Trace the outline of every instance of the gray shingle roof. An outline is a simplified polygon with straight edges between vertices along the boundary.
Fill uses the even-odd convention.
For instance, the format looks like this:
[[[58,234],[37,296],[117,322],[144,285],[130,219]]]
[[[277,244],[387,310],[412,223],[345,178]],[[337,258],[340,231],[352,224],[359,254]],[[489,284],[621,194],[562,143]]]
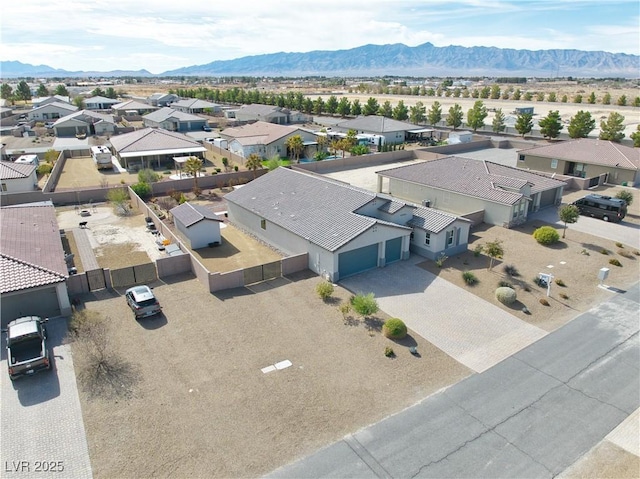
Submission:
[[[436,160],[423,162],[377,172],[381,176],[402,180],[504,204],[512,205],[519,201],[523,195],[514,189],[518,190],[527,183],[531,183],[531,194],[563,186],[564,182],[550,178],[528,171],[488,162],[452,156]]]
[[[149,113],[143,116],[143,119],[146,119],[157,122],[161,122],[165,121],[169,119],[174,119],[180,122],[199,121],[206,121],[204,118],[188,113],[177,110],[170,107],[164,107]]]
[[[640,149],[622,145],[610,141],[589,139],[575,139],[577,140],[557,142],[552,144],[519,151],[520,154],[539,156],[591,164],[611,166],[617,166],[621,168],[636,170],[640,168]]]
[[[33,171],[37,168],[34,164],[19,163],[15,163],[11,162],[1,161],[0,164],[0,179],[6,180],[13,179],[27,178],[32,175]]]
[[[25,205],[0,208],[0,223],[2,227],[2,235],[0,235],[0,253],[2,257],[0,272],[0,290],[4,292],[27,288],[64,281],[68,274],[54,207],[50,204],[33,206]]]
[[[367,116],[360,116],[354,119],[341,122],[336,124],[337,127],[377,133],[383,133],[412,130],[420,127],[413,124],[392,119],[377,115],[369,115]]]
[[[184,224],[187,228],[196,224],[204,220],[211,220],[219,222],[223,222],[215,213],[203,206],[192,204],[186,202],[181,205],[174,207],[170,211],[174,218]]]
[[[354,213],[354,211],[376,198],[374,193],[323,178],[283,168],[278,169],[263,176],[224,196],[227,201],[240,206],[267,220],[330,251],[334,251],[361,234],[376,224],[386,224],[397,228],[406,229],[401,226]]]
[[[197,141],[183,134],[162,129],[156,128],[147,128],[128,133],[111,137],[110,141],[112,145],[120,154],[125,153],[165,150],[199,147],[201,146]]]

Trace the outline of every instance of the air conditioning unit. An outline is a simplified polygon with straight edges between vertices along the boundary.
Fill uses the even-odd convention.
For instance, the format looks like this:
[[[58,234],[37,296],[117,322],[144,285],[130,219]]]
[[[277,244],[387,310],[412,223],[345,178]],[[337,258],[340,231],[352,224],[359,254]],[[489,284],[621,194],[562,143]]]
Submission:
[[[431,201],[429,200],[423,200],[422,202],[422,206],[426,207],[430,207]]]

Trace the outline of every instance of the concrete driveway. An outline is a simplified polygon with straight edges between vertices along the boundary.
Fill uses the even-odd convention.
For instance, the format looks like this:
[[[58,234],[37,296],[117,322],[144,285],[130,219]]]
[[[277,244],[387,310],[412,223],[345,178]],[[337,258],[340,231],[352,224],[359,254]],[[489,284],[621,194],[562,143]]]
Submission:
[[[602,220],[581,215],[576,223],[567,225],[567,236],[570,237],[572,230],[587,233],[602,238],[621,243],[636,249],[640,249],[640,224],[623,221],[619,223],[606,222]],[[530,215],[528,219],[535,219],[557,225],[560,230],[564,228],[564,223],[558,218],[558,212],[556,208],[546,208]]]
[[[413,254],[408,261],[401,261],[380,269],[376,269],[341,281],[341,285],[355,293],[374,293],[381,309],[391,316],[403,319],[408,327],[464,365],[477,372],[485,370],[546,335],[546,332],[521,320],[497,307],[415,265],[425,259]]]
[[[5,334],[2,341],[2,360],[0,365],[1,419],[2,442],[0,449],[0,458],[3,469],[3,477],[37,478],[41,477],[90,478],[92,473],[70,346],[62,343],[67,326],[64,318],[53,318],[47,325],[49,344],[53,348],[54,366],[51,371],[46,371],[12,382],[7,375]]]

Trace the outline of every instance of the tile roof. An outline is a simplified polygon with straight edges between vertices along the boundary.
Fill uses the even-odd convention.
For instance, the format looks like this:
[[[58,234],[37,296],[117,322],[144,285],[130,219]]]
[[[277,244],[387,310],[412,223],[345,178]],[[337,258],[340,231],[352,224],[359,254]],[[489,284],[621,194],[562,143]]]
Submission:
[[[171,108],[176,108],[176,107],[196,109],[213,108],[219,106],[218,104],[212,103],[205,100],[197,99],[193,99],[185,99],[181,100],[171,103]]]
[[[22,205],[0,208],[0,224],[2,224],[2,233],[0,237],[0,253],[3,259],[0,280],[0,289],[4,292],[11,291],[15,288],[22,289],[63,281],[68,275],[55,210],[52,204],[39,204],[34,206],[28,205]]]
[[[529,182],[532,194],[563,186],[564,182],[543,176],[535,173],[490,162],[452,156],[430,161],[423,162],[377,172],[381,176],[410,182],[466,195],[499,203],[511,205],[519,201],[523,195],[518,190]]]
[[[111,137],[110,141],[112,145],[120,154],[125,153],[154,151],[159,150],[178,150],[186,148],[202,147],[197,141],[181,133],[168,131],[160,128],[146,128],[128,133]]]
[[[621,168],[636,170],[640,169],[640,149],[623,145],[609,141],[596,139],[575,139],[577,140],[554,142],[553,144],[521,150],[519,154],[532,155],[599,165],[613,166],[617,166]]]
[[[94,103],[105,103],[116,104],[120,103],[119,100],[114,99],[101,96],[97,95],[99,96],[95,96],[85,99],[87,100],[84,100],[85,104]]]
[[[100,113],[90,110],[80,110],[67,115],[58,119],[54,123],[54,125],[60,125],[70,120],[74,120],[81,121],[86,123],[95,124],[101,122],[105,122],[115,124],[114,116],[109,114]]]
[[[256,123],[233,128],[228,128],[222,131],[221,136],[237,140],[243,145],[252,144],[263,144],[267,145],[299,130],[299,128],[260,121],[254,122]]]
[[[381,205],[377,210],[391,214],[392,214],[398,211],[403,207],[407,205],[405,203],[394,200],[389,200]]]
[[[112,109],[117,110],[156,110],[159,108],[148,104],[144,103],[133,100],[126,101],[112,106]]]
[[[37,166],[33,164],[21,163],[16,163],[12,162],[0,161],[0,179],[6,180],[13,179],[27,178],[32,175],[34,170],[36,170]]]
[[[269,221],[330,251],[334,251],[377,224],[383,224],[402,229],[408,228],[374,218],[354,213],[354,211],[375,199],[375,194],[352,186],[285,168],[280,168],[263,176],[224,196],[227,201],[240,206]]]
[[[434,233],[438,233],[445,229],[448,226],[461,219],[453,215],[448,214],[444,212],[429,208],[423,207],[419,207],[414,210],[412,219],[408,223],[410,226],[414,226]]]
[[[55,102],[48,103],[37,107],[32,109],[29,113],[30,113],[49,107],[53,107],[64,110],[71,111],[77,111],[78,107],[65,102],[53,101]]]
[[[197,121],[206,121],[204,118],[188,113],[180,111],[170,107],[164,107],[149,113],[143,116],[143,119],[147,119],[156,122],[162,122],[170,119],[174,119],[180,122]]]
[[[336,127],[342,128],[353,129],[359,131],[382,133],[413,130],[421,127],[417,125],[392,119],[377,115],[369,115],[367,116],[360,116],[354,119],[344,121],[336,124]]]
[[[174,207],[170,211],[174,218],[182,223],[188,228],[204,220],[211,220],[219,222],[223,222],[214,212],[203,206],[186,202],[181,205]]]
[[[238,112],[245,114],[254,114],[260,116],[268,116],[274,114],[281,114],[285,115],[288,113],[280,107],[271,105],[253,104],[243,105],[239,108]]]

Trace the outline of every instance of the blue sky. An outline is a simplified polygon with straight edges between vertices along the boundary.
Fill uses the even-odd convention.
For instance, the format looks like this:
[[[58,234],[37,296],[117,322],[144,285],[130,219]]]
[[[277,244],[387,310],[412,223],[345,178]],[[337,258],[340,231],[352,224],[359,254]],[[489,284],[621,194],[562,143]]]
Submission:
[[[403,43],[409,46],[430,42],[437,46],[485,46],[537,50],[560,48],[640,54],[640,2],[636,0],[332,0],[92,0],[14,0],[4,2],[0,14],[0,60],[15,60],[36,65],[42,64],[67,70],[147,70],[155,74],[182,67],[266,53],[348,49],[367,44]]]

